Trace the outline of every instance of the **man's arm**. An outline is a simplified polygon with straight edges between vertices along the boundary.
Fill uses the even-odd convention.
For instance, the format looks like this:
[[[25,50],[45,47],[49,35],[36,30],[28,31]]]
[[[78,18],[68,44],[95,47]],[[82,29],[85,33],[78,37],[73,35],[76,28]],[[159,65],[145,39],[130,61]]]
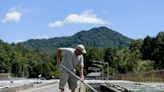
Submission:
[[[80,76],[82,82],[84,79],[84,74],[83,67],[80,66]]]
[[[61,62],[61,50],[59,49],[57,49],[57,55],[56,60],[57,64],[60,64]]]
[[[79,70],[80,74],[81,81],[84,81],[84,68],[83,70],[84,64],[84,59],[82,55],[81,54],[80,65],[80,72]]]

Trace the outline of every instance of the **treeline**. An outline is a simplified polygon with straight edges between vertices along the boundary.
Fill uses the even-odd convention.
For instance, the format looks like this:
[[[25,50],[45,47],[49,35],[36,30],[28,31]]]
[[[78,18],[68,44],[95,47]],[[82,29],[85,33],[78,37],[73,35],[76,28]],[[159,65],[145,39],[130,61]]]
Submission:
[[[129,73],[133,72],[135,73],[148,71],[155,70],[164,69],[164,32],[160,32],[156,37],[152,37],[148,36],[145,38],[131,41],[129,48],[123,48],[119,47],[115,48],[101,48],[86,46],[87,52],[84,56],[85,66],[85,74],[92,72],[87,69],[92,66],[93,66],[93,61],[96,60],[100,61],[107,62],[109,63],[109,67],[104,71],[101,72],[106,72],[108,68],[110,72],[110,74],[121,73]],[[17,77],[24,77],[35,78],[39,76],[37,75],[43,74],[41,75],[47,78],[52,78],[53,75],[54,77],[55,78],[59,78],[59,71],[58,67],[55,63],[54,59],[55,53],[53,53],[54,54],[48,52],[42,51],[38,49],[30,49],[20,44],[10,44],[6,43],[1,40],[0,41],[0,73],[10,73],[12,76]],[[54,50],[55,51],[55,49],[51,49]]]
[[[164,32],[160,32],[156,37],[152,37],[148,36],[143,40],[143,44],[141,48],[142,55],[142,59],[147,60],[152,60],[156,63],[154,65],[155,69],[164,69]]]
[[[57,77],[59,76],[58,70],[55,64],[54,63],[53,56],[48,53],[39,51],[40,50],[31,50],[21,45],[11,44],[6,43],[1,40],[0,41],[0,73],[9,73],[14,77],[36,77],[34,78],[38,77],[38,75],[42,74],[42,76],[48,78],[53,77],[51,76]]]

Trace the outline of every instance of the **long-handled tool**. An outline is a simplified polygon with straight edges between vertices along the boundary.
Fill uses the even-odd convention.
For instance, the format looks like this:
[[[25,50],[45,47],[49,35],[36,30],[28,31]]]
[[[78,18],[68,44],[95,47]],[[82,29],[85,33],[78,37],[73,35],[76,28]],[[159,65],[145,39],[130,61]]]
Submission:
[[[80,77],[79,77],[74,73],[68,69],[63,65],[61,63],[61,67],[62,67],[74,76],[78,79],[81,80]],[[95,92],[97,92],[95,89],[85,82],[83,80],[82,83],[83,83],[90,88]]]

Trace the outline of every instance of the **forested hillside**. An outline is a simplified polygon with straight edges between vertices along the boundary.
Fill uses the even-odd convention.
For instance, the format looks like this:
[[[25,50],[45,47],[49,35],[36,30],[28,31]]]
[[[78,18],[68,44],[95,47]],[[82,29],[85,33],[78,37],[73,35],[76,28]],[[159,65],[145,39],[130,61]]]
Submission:
[[[81,31],[77,33],[72,36],[66,37],[57,37],[49,39],[46,40],[46,39],[41,40],[37,39],[32,39],[22,43],[18,43],[21,44],[22,44],[28,47],[29,48],[41,50],[52,52],[55,48],[60,47],[73,47],[77,45],[78,44],[85,44],[83,45],[88,46],[100,48],[114,48],[121,47],[126,48],[130,46],[130,38],[126,37],[121,34],[106,27],[99,27],[97,28],[93,28],[87,31]]]

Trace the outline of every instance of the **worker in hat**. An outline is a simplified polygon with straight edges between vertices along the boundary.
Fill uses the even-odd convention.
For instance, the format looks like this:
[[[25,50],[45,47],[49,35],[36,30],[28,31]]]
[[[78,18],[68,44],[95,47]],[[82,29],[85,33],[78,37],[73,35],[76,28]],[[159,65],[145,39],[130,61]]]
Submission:
[[[84,65],[84,61],[83,54],[87,53],[86,52],[85,48],[81,43],[79,46],[78,44],[76,48],[58,48],[57,55],[57,64],[61,64],[71,71],[75,73],[75,67],[78,66],[80,67],[80,77],[82,82],[84,80],[83,69]],[[71,92],[75,92],[75,90],[77,87],[77,78],[71,74],[66,70],[64,68],[60,67],[60,72],[61,72],[59,85],[59,89],[61,89],[61,92],[64,92],[64,87],[67,82],[68,82],[69,89],[71,89]],[[61,58],[62,56],[62,60]]]

